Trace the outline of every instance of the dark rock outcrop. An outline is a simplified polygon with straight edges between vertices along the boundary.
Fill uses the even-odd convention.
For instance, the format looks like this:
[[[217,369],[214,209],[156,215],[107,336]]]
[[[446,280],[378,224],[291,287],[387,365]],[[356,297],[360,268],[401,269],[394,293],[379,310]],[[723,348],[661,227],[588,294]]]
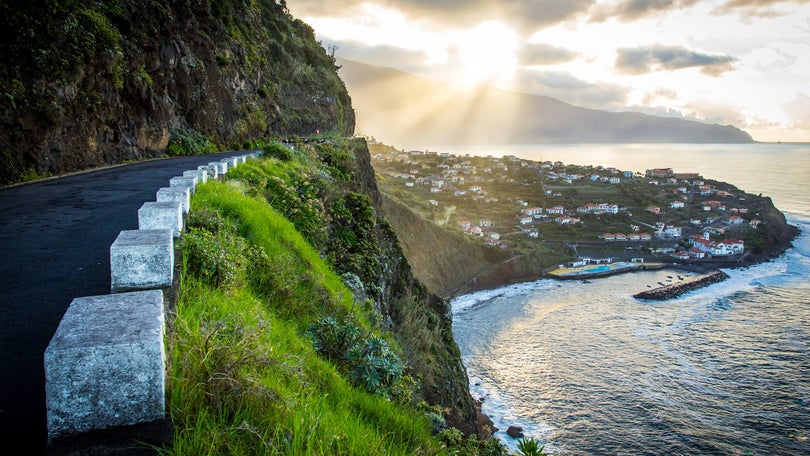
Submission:
[[[525,437],[524,436],[523,432],[523,428],[519,426],[518,426],[513,425],[509,426],[506,432],[509,436],[516,439]]]

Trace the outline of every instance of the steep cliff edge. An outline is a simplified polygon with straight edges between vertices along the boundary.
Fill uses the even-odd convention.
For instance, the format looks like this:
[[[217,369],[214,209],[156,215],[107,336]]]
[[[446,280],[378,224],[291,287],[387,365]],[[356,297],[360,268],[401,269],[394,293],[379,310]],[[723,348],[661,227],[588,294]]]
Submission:
[[[38,1],[0,4],[0,24],[4,31],[0,40],[0,94],[0,156],[5,164],[0,172],[0,184],[38,176],[61,173],[162,155],[172,137],[200,133],[224,149],[254,138],[272,135],[325,133],[350,134],[354,131],[354,115],[346,88],[338,76],[333,58],[316,42],[311,27],[289,15],[284,2],[221,0],[213,2],[161,0],[134,2],[75,0],[56,2]]]
[[[541,276],[543,267],[538,258],[534,258],[524,255],[513,255],[504,250],[483,245],[462,235],[438,226],[418,215],[405,205],[389,195],[383,195],[383,205],[386,216],[394,227],[401,242],[405,256],[413,267],[414,273],[431,291],[445,297],[451,297],[478,290],[495,288],[509,284],[537,279]]]
[[[366,292],[377,304],[381,313],[391,320],[391,329],[399,341],[412,356],[412,366],[421,379],[421,393],[429,402],[442,405],[445,409],[448,424],[470,434],[476,432],[474,404],[468,390],[469,385],[458,348],[452,335],[452,317],[448,303],[434,294],[414,275],[410,263],[402,249],[399,234],[388,220],[389,214],[378,187],[368,148],[365,140],[352,140],[346,146],[352,155],[339,162],[322,154],[326,162],[345,170],[347,178],[341,187],[347,191],[361,192],[368,196],[370,205],[377,216],[374,231],[376,258],[376,268],[357,268],[343,272],[356,273],[366,285]],[[338,259],[337,263],[346,264]]]

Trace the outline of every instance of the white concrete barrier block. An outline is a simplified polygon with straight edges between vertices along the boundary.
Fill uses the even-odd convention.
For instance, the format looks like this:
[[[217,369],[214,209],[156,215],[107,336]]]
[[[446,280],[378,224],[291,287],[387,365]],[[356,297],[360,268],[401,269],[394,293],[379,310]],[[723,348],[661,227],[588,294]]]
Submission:
[[[158,190],[156,194],[156,202],[180,202],[183,214],[187,214],[190,208],[190,191],[188,188],[178,187],[165,187]]]
[[[165,364],[163,294],[158,290],[76,298],[68,308],[44,354],[48,435],[49,439],[118,426],[129,425],[163,419],[165,411]]]
[[[110,248],[111,278],[111,292],[154,289],[172,286],[174,266],[174,257],[172,231],[168,229],[154,229],[150,230],[122,230]]]
[[[179,237],[184,227],[183,222],[182,203],[175,201],[170,202],[145,202],[138,211],[139,230],[162,229],[170,229],[175,238]]]
[[[208,165],[200,165],[202,166],[198,166],[198,170],[205,171],[207,174],[209,179],[210,178],[216,179],[218,176],[218,171],[217,167]]]
[[[226,158],[222,159],[222,162],[226,163],[229,170],[238,166],[238,161],[236,157],[228,157],[230,158]]]
[[[228,167],[227,163],[221,161],[219,162],[212,162],[207,165],[217,167],[217,171],[218,175],[222,175],[227,173],[228,169]]]
[[[239,164],[243,164],[247,162],[248,155],[241,155],[237,157],[237,159]]]
[[[188,170],[183,172],[183,177],[196,177],[197,181],[196,180],[196,185],[203,184],[207,182],[208,172],[205,170],[196,169],[198,170]]]
[[[170,183],[169,184],[170,188],[189,188],[190,194],[194,194],[196,187],[197,180],[196,177],[181,177],[177,176],[170,179]]]

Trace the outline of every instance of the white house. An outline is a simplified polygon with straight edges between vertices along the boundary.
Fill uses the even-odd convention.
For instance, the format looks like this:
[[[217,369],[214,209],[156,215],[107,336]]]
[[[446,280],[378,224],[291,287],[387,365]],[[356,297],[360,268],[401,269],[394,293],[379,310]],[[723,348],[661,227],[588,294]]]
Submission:
[[[670,207],[674,209],[681,209],[685,207],[685,205],[683,201],[677,200],[670,203]]]

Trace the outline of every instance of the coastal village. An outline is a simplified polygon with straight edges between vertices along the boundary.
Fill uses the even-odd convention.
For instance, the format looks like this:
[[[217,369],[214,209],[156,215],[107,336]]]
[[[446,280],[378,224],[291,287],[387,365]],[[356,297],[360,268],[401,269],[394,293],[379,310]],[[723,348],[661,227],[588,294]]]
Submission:
[[[514,156],[465,156],[429,151],[404,151],[381,145],[371,145],[372,161],[384,191],[400,200],[428,220],[491,246],[518,252],[529,250],[555,252],[554,261],[574,266],[617,261],[645,262],[650,261],[696,264],[727,263],[737,261],[761,243],[761,220],[754,204],[757,196],[747,194],[728,184],[705,179],[697,173],[664,168],[648,169],[643,172],[591,165],[573,165],[560,162],[524,160]]]

